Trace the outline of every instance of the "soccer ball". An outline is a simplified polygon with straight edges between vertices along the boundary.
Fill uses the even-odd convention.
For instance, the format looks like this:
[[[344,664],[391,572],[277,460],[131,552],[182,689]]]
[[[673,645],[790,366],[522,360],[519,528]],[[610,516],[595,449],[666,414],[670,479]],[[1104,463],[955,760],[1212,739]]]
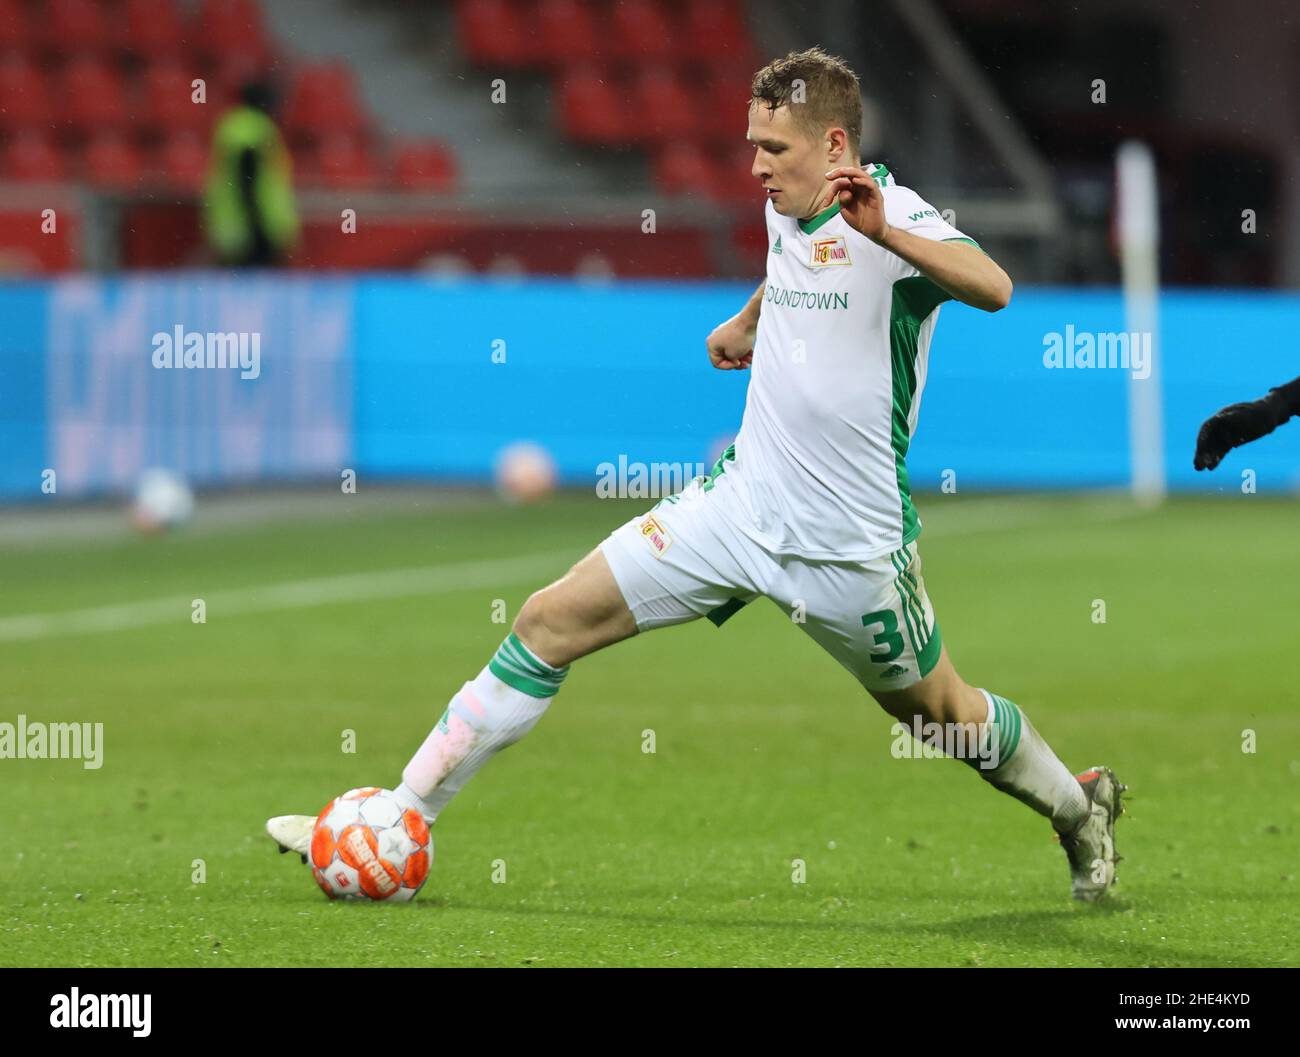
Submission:
[[[546,449],[536,443],[520,442],[509,446],[500,453],[496,461],[495,477],[498,493],[508,501],[526,503],[535,502],[548,496],[554,491],[556,483],[556,471],[554,463]]]
[[[428,825],[417,811],[403,806],[391,792],[374,786],[350,790],[331,801],[318,815],[311,840],[310,859],[314,878],[329,899],[369,899],[374,901],[405,902],[413,898],[426,880],[432,859],[433,847]]]
[[[131,511],[131,521],[136,528],[143,532],[156,532],[181,524],[192,515],[194,508],[194,496],[188,485],[180,476],[166,469],[156,468],[147,470],[142,474],[137,487]]]

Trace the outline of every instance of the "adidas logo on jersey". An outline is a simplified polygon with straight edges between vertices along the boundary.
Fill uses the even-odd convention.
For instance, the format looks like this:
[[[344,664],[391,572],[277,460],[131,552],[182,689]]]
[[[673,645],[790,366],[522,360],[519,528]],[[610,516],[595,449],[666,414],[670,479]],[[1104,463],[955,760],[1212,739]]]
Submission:
[[[781,237],[779,234],[770,252],[776,255],[781,255],[783,251]]]
[[[907,668],[896,664],[895,663],[881,673],[881,678],[894,678],[907,672]]]

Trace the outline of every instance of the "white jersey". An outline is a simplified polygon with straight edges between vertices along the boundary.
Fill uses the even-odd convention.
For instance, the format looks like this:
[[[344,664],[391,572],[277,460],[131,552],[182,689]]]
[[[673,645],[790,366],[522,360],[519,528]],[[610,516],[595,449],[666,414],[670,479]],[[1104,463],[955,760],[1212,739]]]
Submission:
[[[917,537],[921,526],[911,501],[905,459],[915,427],[926,376],[928,349],[941,304],[949,295],[904,260],[861,235],[840,216],[838,202],[808,221],[778,215],[769,201],[765,208],[770,250],[746,406],[731,465],[722,467],[751,517],[736,526],[770,550],[818,560],[868,560],[897,550]],[[882,189],[888,223],[919,236],[939,240],[968,239],[912,190],[897,185],[882,165],[866,167]]]

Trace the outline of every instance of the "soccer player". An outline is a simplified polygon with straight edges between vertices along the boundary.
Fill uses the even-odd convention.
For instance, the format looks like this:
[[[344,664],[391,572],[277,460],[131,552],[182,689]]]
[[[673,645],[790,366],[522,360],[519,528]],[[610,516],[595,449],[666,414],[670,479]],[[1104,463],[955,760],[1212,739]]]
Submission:
[[[1232,404],[1222,409],[1205,421],[1199,430],[1194,458],[1195,470],[1214,470],[1229,451],[1269,434],[1292,417],[1300,414],[1300,377],[1281,386],[1270,389],[1267,395],[1257,400]]]
[[[760,595],[805,618],[799,626],[851,673],[888,713],[909,726],[917,719],[971,732],[975,751],[955,752],[989,783],[1049,819],[1068,855],[1074,898],[1092,902],[1112,888],[1115,872],[1114,828],[1123,788],[1107,767],[1072,775],[1013,701],[962,681],[949,659],[925,585],[916,543],[921,526],[910,495],[905,457],[915,428],[939,306],[951,298],[990,312],[1008,305],[1013,283],[990,257],[882,165],[858,165],[862,112],[858,78],[842,61],[812,48],[770,63],[754,76],[747,138],[754,146],[753,174],[766,193],[767,277],[742,309],[707,336],[708,357],[719,370],[753,369],[741,429],[712,471],[620,527],[556,582],[528,597],[504,642],[480,673],[462,686],[404,770],[397,795],[432,822],[490,757],[526,734],[550,706],[575,660],[640,632],[706,617],[718,625]],[[313,820],[305,815],[270,819],[267,828],[283,849],[307,853]]]

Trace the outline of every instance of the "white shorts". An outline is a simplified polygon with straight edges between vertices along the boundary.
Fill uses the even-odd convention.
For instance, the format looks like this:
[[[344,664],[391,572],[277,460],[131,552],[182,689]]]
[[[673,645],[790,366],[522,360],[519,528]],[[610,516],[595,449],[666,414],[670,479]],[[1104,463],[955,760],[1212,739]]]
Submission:
[[[599,545],[640,631],[705,617],[718,626],[749,602],[760,596],[770,599],[870,690],[900,690],[917,682],[932,670],[940,655],[941,637],[921,574],[921,561],[914,542],[882,557],[866,561],[823,561],[772,553],[738,529],[735,522],[746,517],[725,474],[716,467],[712,476],[695,478],[686,488],[616,529]]]

